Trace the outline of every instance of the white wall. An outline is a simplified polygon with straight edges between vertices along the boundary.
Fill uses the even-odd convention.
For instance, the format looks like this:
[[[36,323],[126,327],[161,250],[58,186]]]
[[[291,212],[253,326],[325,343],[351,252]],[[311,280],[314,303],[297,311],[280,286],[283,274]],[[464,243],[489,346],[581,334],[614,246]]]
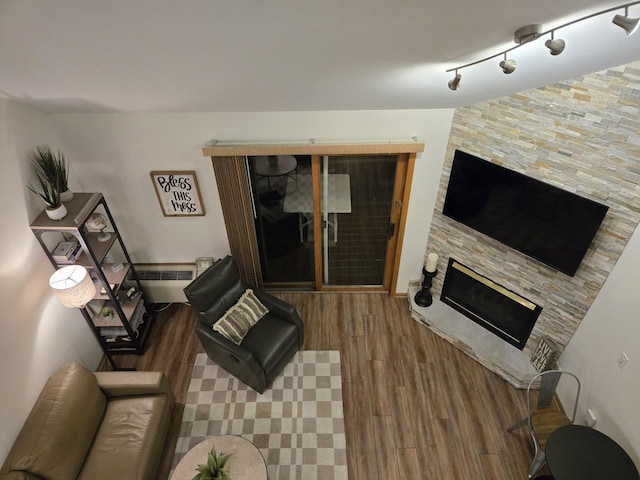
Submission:
[[[640,309],[640,296],[638,290],[640,283],[640,228],[637,228],[593,304],[560,358],[559,363],[562,369],[575,373],[582,382],[582,392],[579,407],[578,421],[583,424],[586,408],[592,408],[598,419],[595,428],[612,437],[632,456],[636,465],[640,466],[640,324],[638,316]],[[627,365],[621,370],[615,361],[623,351],[630,359]]]
[[[317,112],[206,114],[144,114],[56,115],[48,117],[16,103],[0,99],[0,160],[4,169],[0,181],[0,198],[5,208],[0,246],[0,297],[2,308],[0,327],[0,459],[4,458],[47,376],[65,359],[78,359],[87,366],[95,367],[101,352],[78,311],[60,308],[45,287],[52,270],[28,226],[42,207],[34,196],[23,187],[31,178],[26,153],[37,144],[61,145],[70,161],[73,190],[103,191],[135,261],[166,262],[192,261],[198,255],[222,256],[229,251],[210,160],[202,156],[201,145],[214,138],[225,140],[292,140],[313,138],[340,141],[421,138],[427,143],[425,153],[419,156],[414,175],[398,288],[402,292],[408,281],[419,277],[453,112],[452,110],[367,112]],[[635,317],[640,308],[640,297],[633,288],[640,283],[640,234],[637,230],[605,285],[560,360],[563,368],[577,372],[583,382],[582,411],[591,406],[600,417],[597,427],[620,442],[637,461],[640,456],[640,428],[638,368],[640,323]],[[163,218],[149,178],[149,171],[163,169],[196,169],[207,214],[197,218]],[[632,358],[624,370],[619,370],[614,361],[622,350]]]
[[[202,114],[156,114],[46,115],[12,101],[0,99],[0,161],[4,170],[0,180],[0,200],[3,207],[3,232],[0,236],[0,300],[3,305],[0,328],[0,463],[4,459],[46,379],[64,361],[77,360],[93,370],[101,357],[101,351],[79,311],[61,308],[46,286],[53,269],[28,226],[44,206],[24,186],[33,180],[27,153],[37,145],[48,144],[56,149],[61,146],[70,164],[70,183],[73,191],[103,191],[134,261],[142,262],[173,262],[192,261],[197,256],[224,256],[229,250],[211,162],[200,153],[202,145],[214,138],[225,140],[290,140],[311,138],[349,142],[354,140],[373,141],[418,137],[426,143],[426,153],[419,155],[415,171],[398,286],[399,293],[405,291],[408,281],[419,277],[453,110],[411,111]],[[207,216],[192,218],[166,218],[162,216],[149,176],[149,171],[164,169],[196,170]]]
[[[77,360],[92,369],[97,365],[101,351],[79,310],[62,308],[48,290],[48,279],[53,269],[29,228],[31,222],[44,207],[37,197],[25,188],[26,183],[34,182],[27,153],[39,144],[47,144],[57,149],[59,144],[48,117],[29,108],[8,100],[0,99],[0,160],[2,167],[0,178],[0,203],[2,210],[2,232],[0,236],[0,302],[2,306],[0,316],[0,426],[0,464],[4,459],[46,380],[64,360]],[[80,188],[72,176],[71,187]]]
[[[58,114],[50,116],[74,170],[82,180],[85,191],[100,191],[105,195],[132,258],[135,262],[190,262],[197,256],[222,256],[230,252],[210,158],[202,156],[201,147],[210,140],[278,141],[307,140],[346,142],[358,141],[407,140],[415,136],[426,142],[425,152],[418,157],[414,178],[398,282],[398,292],[405,292],[409,281],[420,277],[430,220],[444,157],[453,110],[409,110],[403,111],[164,114]],[[150,170],[196,170],[207,215],[203,217],[163,217],[149,175]]]

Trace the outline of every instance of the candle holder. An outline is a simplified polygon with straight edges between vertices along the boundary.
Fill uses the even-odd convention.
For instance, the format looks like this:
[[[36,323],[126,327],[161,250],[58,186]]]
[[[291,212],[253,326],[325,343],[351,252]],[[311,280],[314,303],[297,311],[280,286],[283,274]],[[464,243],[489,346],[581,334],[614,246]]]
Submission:
[[[418,291],[414,297],[414,300],[417,305],[423,307],[427,307],[431,305],[433,300],[432,295],[430,291],[432,284],[433,279],[438,273],[437,269],[432,272],[428,272],[423,266],[422,270],[423,276],[422,287],[420,291]]]

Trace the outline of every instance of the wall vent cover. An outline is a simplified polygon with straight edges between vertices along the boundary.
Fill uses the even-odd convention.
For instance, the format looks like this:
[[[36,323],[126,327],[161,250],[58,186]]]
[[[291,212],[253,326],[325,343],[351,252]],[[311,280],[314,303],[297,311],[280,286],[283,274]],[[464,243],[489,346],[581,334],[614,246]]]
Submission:
[[[194,273],[193,270],[146,270],[142,269],[136,271],[140,280],[193,280]],[[133,274],[129,273],[129,280],[133,280]]]
[[[193,281],[196,277],[196,273],[195,264],[181,264],[177,265],[167,264],[141,264],[135,266],[136,272],[141,282],[143,289],[147,294],[151,303],[186,303],[187,301],[183,289]],[[130,273],[127,278],[132,281],[132,274]]]

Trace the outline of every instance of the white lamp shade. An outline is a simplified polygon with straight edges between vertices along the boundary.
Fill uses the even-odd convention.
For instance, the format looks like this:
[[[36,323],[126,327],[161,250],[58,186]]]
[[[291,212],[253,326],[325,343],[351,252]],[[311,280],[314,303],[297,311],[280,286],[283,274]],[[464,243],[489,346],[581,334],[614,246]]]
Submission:
[[[49,280],[49,284],[61,305],[71,308],[78,308],[87,304],[94,296],[96,291],[95,286],[90,276],[85,268],[79,265],[70,265],[62,268],[53,273]]]

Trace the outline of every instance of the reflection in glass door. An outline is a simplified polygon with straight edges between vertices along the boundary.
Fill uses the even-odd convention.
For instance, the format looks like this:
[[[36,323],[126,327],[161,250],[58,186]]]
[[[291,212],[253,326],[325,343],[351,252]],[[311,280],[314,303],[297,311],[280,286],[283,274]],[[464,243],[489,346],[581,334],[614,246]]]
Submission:
[[[313,198],[311,194],[311,157],[300,155],[281,155],[279,156],[256,156],[248,157],[248,161],[255,212],[255,222],[263,279],[266,286],[282,285],[313,288],[315,275],[314,261],[313,210]]]
[[[323,231],[322,256],[323,285],[334,286],[384,286],[389,238],[393,235],[393,225],[390,220],[394,203],[394,192],[396,173],[397,155],[363,155],[361,156],[339,156],[323,157],[320,170],[320,193]]]
[[[398,216],[402,203],[393,199],[401,195],[404,176],[398,174],[399,156],[393,155],[307,156],[301,155],[248,156],[255,211],[255,222],[264,286],[318,289],[342,287],[358,287],[389,288],[390,274],[393,262],[388,259],[388,252],[394,252],[394,210]],[[314,211],[319,217],[315,222]]]

